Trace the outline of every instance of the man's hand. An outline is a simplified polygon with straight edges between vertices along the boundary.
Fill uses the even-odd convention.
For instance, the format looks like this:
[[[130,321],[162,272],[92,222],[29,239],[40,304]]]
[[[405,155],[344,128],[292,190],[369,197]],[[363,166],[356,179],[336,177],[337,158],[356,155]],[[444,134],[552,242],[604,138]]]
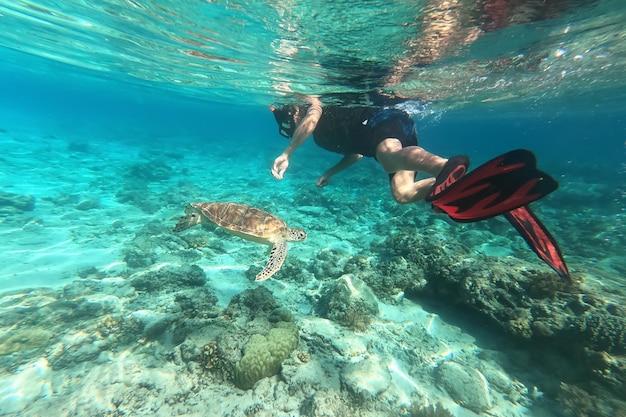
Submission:
[[[289,158],[286,154],[282,154],[277,158],[276,158],[273,164],[271,172],[273,176],[277,179],[282,179],[284,174],[287,169],[289,165]]]
[[[317,182],[317,186],[321,188],[322,188],[328,185],[332,176],[333,175],[326,174],[327,173],[324,174],[318,178]]]

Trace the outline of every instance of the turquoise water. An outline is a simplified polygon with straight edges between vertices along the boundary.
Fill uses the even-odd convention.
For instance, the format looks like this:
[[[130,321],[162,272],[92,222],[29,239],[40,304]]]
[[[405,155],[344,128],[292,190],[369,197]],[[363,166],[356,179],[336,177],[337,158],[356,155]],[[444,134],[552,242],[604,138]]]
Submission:
[[[300,2],[0,2],[0,242],[0,416],[71,415],[422,416],[436,407],[457,416],[623,416],[626,373],[626,256],[626,87],[625,8],[621,1]],[[532,252],[502,217],[469,224],[454,223],[425,204],[397,205],[390,194],[387,175],[373,159],[364,159],[320,190],[316,179],[341,157],[316,147],[310,139],[294,155],[283,181],[274,180],[269,170],[286,145],[268,107],[314,94],[327,104],[360,105],[371,91],[406,98],[423,147],[444,157],[467,153],[474,167],[510,149],[527,148],[535,152],[540,167],[559,181],[561,188],[531,206],[559,243],[575,283],[567,285]],[[175,235],[172,230],[188,202],[229,201],[259,207],[308,232],[307,241],[291,243],[283,269],[267,282],[252,281],[267,261],[267,248],[204,225]],[[268,374],[249,377],[257,360]]]

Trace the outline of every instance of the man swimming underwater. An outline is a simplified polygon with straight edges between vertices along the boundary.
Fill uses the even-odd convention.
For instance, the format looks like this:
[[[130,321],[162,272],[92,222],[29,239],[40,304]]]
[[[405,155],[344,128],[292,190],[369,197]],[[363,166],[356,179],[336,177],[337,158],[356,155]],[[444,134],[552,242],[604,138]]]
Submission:
[[[555,240],[528,205],[557,189],[559,184],[546,173],[536,168],[536,159],[533,153],[522,149],[514,150],[499,156],[468,173],[469,159],[463,155],[446,159],[419,148],[414,121],[404,110],[388,106],[354,107],[333,106],[323,107],[319,99],[308,97],[308,104],[271,107],[281,135],[290,140],[289,144],[273,163],[271,173],[277,179],[282,179],[288,167],[291,156],[311,134],[319,147],[344,155],[341,160],[322,174],[316,182],[319,187],[327,186],[333,176],[351,166],[364,156],[375,158],[389,175],[391,192],[395,200],[401,204],[423,201],[430,202],[435,210],[444,212],[457,222],[472,222],[502,215],[514,226],[537,255],[549,265],[565,280],[570,281],[569,272]],[[430,174],[428,178],[415,180],[417,173],[422,171]]]

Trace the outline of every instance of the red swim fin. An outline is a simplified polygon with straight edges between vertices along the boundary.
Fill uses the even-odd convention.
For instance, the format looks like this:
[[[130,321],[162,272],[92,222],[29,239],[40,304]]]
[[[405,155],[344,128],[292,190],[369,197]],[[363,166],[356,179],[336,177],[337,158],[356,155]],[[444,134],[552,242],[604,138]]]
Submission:
[[[511,223],[520,234],[535,253],[544,261],[557,272],[557,274],[570,284],[571,278],[566,264],[556,241],[539,219],[528,206],[523,206],[504,213],[504,217]]]
[[[453,186],[455,182],[462,178],[467,172],[469,165],[469,158],[465,155],[459,155],[451,158],[447,161],[436,178],[435,184],[432,187],[429,194],[424,201],[431,202],[437,199]]]
[[[536,168],[536,158],[532,152],[522,149],[518,149],[506,153],[491,160],[458,179],[451,185],[429,199],[433,205],[449,215],[453,220],[461,222],[473,222],[496,216],[526,205],[545,196],[558,188],[558,183],[548,174]]]

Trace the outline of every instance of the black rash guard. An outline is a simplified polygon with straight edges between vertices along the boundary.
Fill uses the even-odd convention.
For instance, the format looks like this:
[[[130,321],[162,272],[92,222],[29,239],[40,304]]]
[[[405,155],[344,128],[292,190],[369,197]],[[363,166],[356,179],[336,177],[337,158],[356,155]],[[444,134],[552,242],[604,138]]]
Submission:
[[[345,155],[350,154],[359,154],[374,158],[377,145],[385,139],[390,138],[395,138],[401,141],[403,147],[418,145],[417,136],[414,122],[408,113],[398,109],[374,107],[343,107],[329,106],[323,108],[322,115],[313,133],[313,138],[317,145],[327,150]]]

